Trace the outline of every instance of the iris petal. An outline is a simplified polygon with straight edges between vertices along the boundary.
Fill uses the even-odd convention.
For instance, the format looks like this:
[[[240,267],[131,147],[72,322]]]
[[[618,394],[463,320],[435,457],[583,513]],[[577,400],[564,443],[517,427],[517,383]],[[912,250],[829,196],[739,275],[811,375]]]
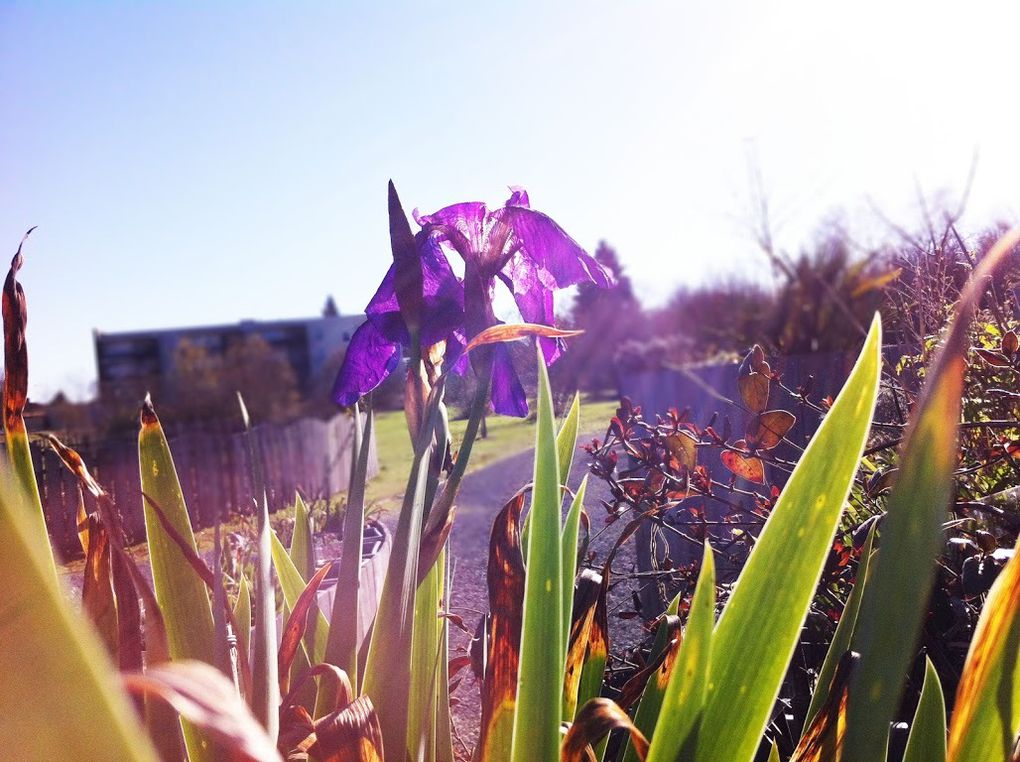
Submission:
[[[352,405],[361,397],[374,389],[397,368],[400,358],[400,344],[387,339],[372,321],[366,321],[355,332],[347,348],[343,362],[333,388],[333,399],[338,405],[346,407]]]
[[[431,228],[438,231],[465,260],[479,257],[483,254],[486,243],[486,227],[488,214],[486,205],[481,202],[465,202],[445,207],[434,213],[427,215],[420,215],[418,210],[414,210],[414,219],[424,228]]]
[[[501,279],[512,293],[524,322],[553,326],[554,322],[554,302],[553,293],[554,285],[550,285],[543,281],[551,281],[551,276],[541,271],[529,260],[516,254],[499,275]],[[562,342],[556,339],[541,337],[539,341],[547,365],[551,365],[562,353]]]
[[[600,287],[609,287],[612,283],[611,275],[593,258],[589,255],[552,219],[539,212],[519,206],[508,206],[496,211],[493,215],[498,215],[510,226],[512,233],[508,249],[525,256],[552,276],[556,288],[562,288],[584,282],[590,282]]]
[[[510,186],[512,196],[507,201],[505,206],[518,206],[527,208],[530,207],[530,201],[527,192],[523,187],[517,186]]]
[[[528,407],[525,392],[511,360],[509,349],[503,344],[497,344],[493,347],[493,356],[491,398],[493,410],[499,414],[522,418],[528,416]]]
[[[421,338],[422,344],[429,345],[441,340],[463,322],[463,307],[464,301],[463,286],[453,271],[436,237],[420,232],[416,237],[417,249],[421,264],[423,289]],[[390,266],[378,289],[366,308],[366,314],[381,334],[391,341],[408,344],[410,339],[406,325],[400,311],[395,291],[396,264]]]

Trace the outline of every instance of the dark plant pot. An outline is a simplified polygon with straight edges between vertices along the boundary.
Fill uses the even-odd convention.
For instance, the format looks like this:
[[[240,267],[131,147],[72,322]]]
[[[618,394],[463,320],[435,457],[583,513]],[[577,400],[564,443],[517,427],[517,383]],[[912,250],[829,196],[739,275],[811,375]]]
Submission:
[[[392,539],[389,531],[381,522],[371,519],[366,522],[363,535],[358,614],[359,624],[359,639],[363,641],[370,629],[376,613],[392,545]],[[340,564],[335,562],[319,588],[318,597],[319,606],[326,618],[330,618]]]

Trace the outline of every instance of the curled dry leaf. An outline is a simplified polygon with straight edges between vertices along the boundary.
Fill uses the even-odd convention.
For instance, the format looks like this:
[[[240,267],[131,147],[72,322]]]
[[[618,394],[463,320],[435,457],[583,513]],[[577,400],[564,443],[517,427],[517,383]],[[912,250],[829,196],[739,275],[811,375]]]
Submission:
[[[281,701],[281,714],[293,706],[298,699],[300,690],[309,678],[318,677],[330,681],[334,687],[335,704],[330,711],[338,711],[349,705],[355,698],[351,682],[347,674],[343,669],[327,663],[319,663],[301,675]]]
[[[1020,349],[1020,336],[1013,330],[1008,330],[1003,336],[1001,342],[1001,351],[1008,356],[1014,356]]]
[[[88,535],[90,539],[83,573],[82,608],[96,629],[112,657],[116,659],[118,655],[118,625],[117,610],[114,592],[109,538],[106,529],[99,521],[95,514],[89,514],[88,519]]]
[[[97,500],[106,496],[106,492],[89,471],[83,460],[77,451],[67,446],[51,433],[45,433],[40,436],[47,442],[63,463],[79,480],[82,486]]]
[[[330,762],[383,762],[383,738],[378,716],[370,698],[365,694],[343,709],[318,720],[314,724],[315,741],[308,749],[313,758]]]
[[[581,708],[564,738],[561,755],[561,762],[597,762],[598,758],[592,748],[613,729],[622,729],[628,731],[639,759],[643,761],[646,757],[649,745],[647,739],[633,723],[628,715],[612,700],[605,698],[593,698]]]
[[[561,329],[540,324],[525,323],[517,324],[502,324],[491,326],[478,333],[467,345],[465,351],[468,352],[480,346],[534,337],[551,338],[567,338],[579,335],[584,331]]]
[[[522,613],[525,588],[525,568],[521,549],[519,522],[526,494],[522,491],[516,494],[503,508],[494,521],[490,539],[490,549],[487,574],[490,617],[488,632],[484,679],[481,693],[482,710],[479,745],[483,758],[489,756],[488,750],[510,749],[520,656]]]
[[[601,649],[604,644],[605,638],[601,631],[601,625],[596,616],[602,592],[602,575],[591,569],[582,569],[576,581],[571,619],[568,650],[565,665],[564,694],[564,704],[565,716],[569,718],[574,715],[578,699],[578,692],[584,664],[591,657],[591,648]]]
[[[122,675],[122,681],[130,692],[163,700],[189,721],[214,736],[220,744],[237,758],[259,762],[281,760],[273,743],[239,696],[233,683],[211,665],[193,660],[182,660],[149,667],[145,673],[127,673]]]
[[[323,565],[313,576],[299,596],[284,627],[278,654],[278,671],[281,695],[287,695],[290,679],[290,669],[307,626],[309,616],[316,602],[316,595],[323,580],[333,566],[331,561]]]
[[[974,350],[978,356],[988,364],[994,367],[1011,367],[1011,361],[1007,356],[997,351],[980,348]]]

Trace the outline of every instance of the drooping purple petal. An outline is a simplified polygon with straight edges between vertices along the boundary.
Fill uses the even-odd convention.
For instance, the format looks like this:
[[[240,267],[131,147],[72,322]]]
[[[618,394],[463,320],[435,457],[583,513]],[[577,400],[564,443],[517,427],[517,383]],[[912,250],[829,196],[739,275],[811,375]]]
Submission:
[[[552,276],[555,287],[562,288],[587,281],[605,289],[613,284],[611,276],[594,258],[589,255],[552,219],[539,212],[519,206],[507,206],[492,213],[507,223],[512,231],[506,251],[514,256],[521,255],[525,256]]]
[[[508,347],[503,344],[497,344],[492,346],[493,352],[491,399],[493,411],[499,414],[522,418],[528,415],[528,407],[525,392],[513,365]]]
[[[466,347],[467,342],[462,331],[458,330],[453,332],[447,337],[444,358],[444,364],[445,368],[461,376],[465,374],[470,366],[470,359],[469,354],[464,351]]]
[[[488,216],[486,204],[479,202],[465,202],[445,207],[432,214],[422,216],[417,209],[413,212],[415,220],[424,228],[438,231],[465,260],[479,257],[483,254],[486,244],[486,221]]]
[[[498,276],[512,293],[524,322],[553,326],[554,322],[554,308],[553,287],[543,281],[551,281],[551,276],[535,267],[532,262],[516,254]],[[546,364],[551,365],[562,353],[562,341],[540,336],[539,341]]]
[[[421,340],[423,345],[430,345],[444,339],[449,334],[462,325],[464,318],[464,289],[463,284],[454,273],[446,256],[438,240],[423,230],[417,234],[416,241],[422,265],[424,302],[424,315]]]
[[[377,387],[391,373],[396,369],[400,359],[400,344],[387,339],[372,321],[366,321],[355,332],[347,348],[344,359],[333,388],[333,399],[338,405],[346,407],[352,405],[361,397]]]

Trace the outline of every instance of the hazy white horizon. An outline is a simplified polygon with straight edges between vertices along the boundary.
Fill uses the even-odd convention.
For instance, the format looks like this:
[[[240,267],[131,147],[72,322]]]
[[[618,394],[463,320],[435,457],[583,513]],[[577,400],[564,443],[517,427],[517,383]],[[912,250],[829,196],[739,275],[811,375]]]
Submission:
[[[28,295],[32,398],[45,400],[61,387],[80,397],[95,376],[91,329],[112,331],[315,315],[329,293],[346,313],[361,310],[388,264],[385,181],[392,176],[408,210],[473,199],[502,203],[507,184],[525,185],[535,207],[550,214],[591,251],[602,238],[617,248],[643,300],[660,304],[676,286],[734,273],[767,277],[768,269],[751,240],[748,156],[753,155],[769,192],[778,244],[791,251],[809,242],[819,222],[836,213],[864,239],[883,232],[872,205],[905,226],[918,223],[918,192],[956,202],[978,157],[963,228],[1020,217],[1014,186],[1018,167],[1015,35],[1020,9],[1000,3],[862,3],[841,7],[809,2],[764,3],[732,0],[719,3],[566,3],[466,4],[443,12],[416,6],[241,5],[5,4],[0,8],[0,89],[6,114],[0,125],[0,249],[13,253],[25,229],[36,224],[21,277]]]

